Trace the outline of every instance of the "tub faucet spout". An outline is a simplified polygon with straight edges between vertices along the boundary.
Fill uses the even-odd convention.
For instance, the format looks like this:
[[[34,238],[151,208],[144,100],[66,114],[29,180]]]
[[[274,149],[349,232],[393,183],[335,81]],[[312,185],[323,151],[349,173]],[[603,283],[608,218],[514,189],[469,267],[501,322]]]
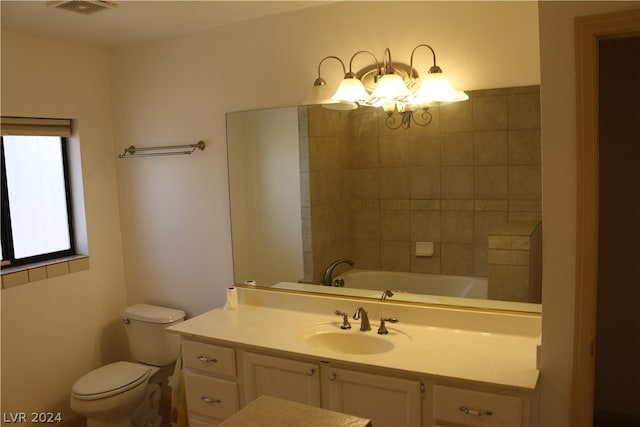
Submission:
[[[352,260],[348,259],[341,259],[334,261],[332,264],[327,267],[324,273],[323,280],[323,285],[326,286],[331,286],[333,285],[333,281],[332,276],[334,268],[340,264],[345,263],[353,267],[354,263]]]
[[[363,307],[358,307],[356,310],[355,314],[353,315],[353,319],[356,320],[361,319],[360,331],[367,331],[371,330],[370,322],[369,322],[367,310],[366,312]]]
[[[383,302],[385,301],[387,297],[391,297],[395,294],[389,290],[384,290],[379,301]]]

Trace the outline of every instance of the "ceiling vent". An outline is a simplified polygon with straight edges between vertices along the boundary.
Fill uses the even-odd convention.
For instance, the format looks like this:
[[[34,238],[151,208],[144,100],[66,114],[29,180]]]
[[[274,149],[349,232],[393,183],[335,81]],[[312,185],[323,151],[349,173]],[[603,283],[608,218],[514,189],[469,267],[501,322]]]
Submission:
[[[117,4],[112,2],[95,0],[74,0],[72,1],[53,1],[46,4],[49,6],[74,12],[85,15],[89,15],[104,10],[113,8],[117,6]]]

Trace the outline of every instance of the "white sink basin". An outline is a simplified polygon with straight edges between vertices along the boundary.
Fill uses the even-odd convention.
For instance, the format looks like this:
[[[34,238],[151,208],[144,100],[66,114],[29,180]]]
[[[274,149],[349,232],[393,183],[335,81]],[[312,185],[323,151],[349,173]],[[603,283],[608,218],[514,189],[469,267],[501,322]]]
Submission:
[[[393,342],[384,339],[377,335],[358,335],[346,332],[326,332],[313,335],[306,338],[305,343],[317,349],[346,354],[372,354],[383,353],[392,350],[394,346]]]
[[[372,330],[364,332],[359,330],[359,324],[353,323],[352,329],[346,330],[339,329],[340,322],[332,322],[308,326],[298,331],[297,337],[307,345],[318,350],[344,354],[361,354],[363,355],[384,353],[393,350],[398,343],[411,341],[407,335],[392,328],[389,328],[389,335],[380,335],[376,334],[377,326],[372,324]]]

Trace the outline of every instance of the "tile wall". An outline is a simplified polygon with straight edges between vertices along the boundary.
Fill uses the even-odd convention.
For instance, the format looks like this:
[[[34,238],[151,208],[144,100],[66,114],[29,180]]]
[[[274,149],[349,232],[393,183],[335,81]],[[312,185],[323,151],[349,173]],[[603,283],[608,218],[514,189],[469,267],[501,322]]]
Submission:
[[[301,109],[301,146],[303,208],[306,280],[318,282],[325,267],[337,258],[351,258],[359,268],[480,276],[488,276],[488,233],[505,222],[536,221],[541,220],[541,170],[539,86],[472,91],[468,101],[431,108],[432,122],[423,128],[414,124],[408,129],[391,130],[384,125],[386,115],[380,109],[364,108],[348,111],[335,111],[316,106]],[[434,256],[415,256],[415,243],[434,242]]]
[[[541,303],[541,223],[537,221],[523,221],[521,222],[506,222],[489,232],[488,239],[488,298],[494,300],[500,300],[537,303]]]

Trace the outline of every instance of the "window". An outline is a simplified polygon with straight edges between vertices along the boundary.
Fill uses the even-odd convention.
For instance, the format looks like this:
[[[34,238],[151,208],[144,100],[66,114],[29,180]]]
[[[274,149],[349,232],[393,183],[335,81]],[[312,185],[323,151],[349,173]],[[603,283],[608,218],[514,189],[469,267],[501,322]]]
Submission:
[[[2,265],[19,265],[37,261],[49,260],[75,254],[71,212],[71,204],[67,170],[67,162],[66,137],[70,135],[70,120],[64,120],[13,118],[2,117],[1,156],[1,192],[2,236],[1,241]]]

